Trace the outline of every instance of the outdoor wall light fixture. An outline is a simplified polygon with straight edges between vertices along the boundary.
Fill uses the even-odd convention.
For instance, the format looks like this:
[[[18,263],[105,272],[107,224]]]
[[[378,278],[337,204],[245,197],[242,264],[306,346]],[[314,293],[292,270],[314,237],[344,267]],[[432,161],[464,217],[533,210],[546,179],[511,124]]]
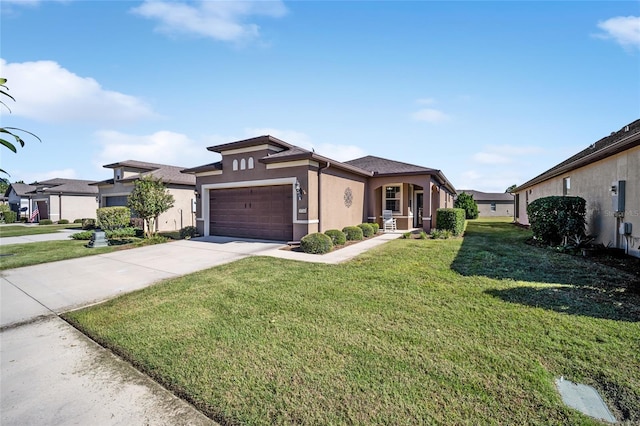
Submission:
[[[302,200],[302,197],[305,192],[301,187],[300,183],[296,180],[294,187],[294,188],[296,192],[298,201]]]
[[[198,198],[200,198],[200,194],[198,190],[197,189],[195,190],[194,191],[196,198],[200,199]]]

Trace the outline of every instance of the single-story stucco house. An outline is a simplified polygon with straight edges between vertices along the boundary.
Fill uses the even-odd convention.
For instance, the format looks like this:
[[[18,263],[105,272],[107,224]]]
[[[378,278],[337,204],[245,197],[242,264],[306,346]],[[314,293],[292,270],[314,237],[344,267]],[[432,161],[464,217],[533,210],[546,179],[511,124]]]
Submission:
[[[161,179],[168,191],[174,198],[174,206],[166,212],[160,215],[157,221],[157,231],[175,231],[187,226],[195,226],[195,176],[181,173],[184,167],[145,162],[132,160],[128,160],[102,166],[113,170],[113,178],[94,183],[98,190],[99,202],[99,207],[126,206],[128,197],[135,187],[135,181],[148,175]]]
[[[478,207],[479,217],[513,217],[514,211],[514,196],[510,193],[490,193],[473,190],[460,190],[457,194],[465,193],[472,196]]]
[[[308,234],[368,222],[381,222],[382,210],[391,210],[397,222],[398,229],[422,228],[427,231],[434,227],[436,210],[441,207],[452,207],[455,189],[440,170],[369,156],[346,162],[339,162],[267,135],[206,148],[223,156],[220,161],[182,171],[195,176],[198,201],[196,224],[199,232],[204,235],[220,235],[288,241],[296,241]]]
[[[640,257],[640,119],[631,123],[603,138],[566,160],[516,188],[514,192],[516,196],[515,221],[528,226],[527,205],[537,198],[555,195],[580,196],[586,200],[588,233],[597,237],[596,241],[607,246],[624,249],[633,256]]]
[[[33,217],[35,221],[49,219],[56,222],[64,218],[72,223],[75,219],[90,218],[96,218],[98,189],[92,185],[95,181],[72,179],[57,178],[30,184],[13,183],[7,188],[6,195],[11,209],[17,213],[19,217],[25,217],[30,218],[37,207],[38,215]]]

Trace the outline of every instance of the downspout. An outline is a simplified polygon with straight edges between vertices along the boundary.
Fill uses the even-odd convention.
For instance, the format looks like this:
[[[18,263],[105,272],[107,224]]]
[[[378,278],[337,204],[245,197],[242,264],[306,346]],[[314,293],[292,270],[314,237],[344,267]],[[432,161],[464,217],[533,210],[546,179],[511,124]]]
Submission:
[[[321,179],[321,175],[323,171],[328,169],[331,165],[331,163],[327,161],[327,165],[323,168],[319,168],[318,171],[318,204],[318,232],[322,232],[321,221],[322,212],[321,207],[321,198],[322,190]]]
[[[60,191],[58,195],[59,199],[59,210],[58,221],[62,219],[62,205],[61,207],[62,201],[62,197],[61,199],[62,194]]]

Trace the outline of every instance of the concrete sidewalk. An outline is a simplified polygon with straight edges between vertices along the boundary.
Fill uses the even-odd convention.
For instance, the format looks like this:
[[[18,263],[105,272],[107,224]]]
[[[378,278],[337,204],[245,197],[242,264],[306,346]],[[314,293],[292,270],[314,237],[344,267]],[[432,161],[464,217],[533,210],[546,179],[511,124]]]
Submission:
[[[64,229],[56,232],[43,234],[38,234],[21,236],[11,237],[6,237],[0,238],[0,246],[14,244],[19,244],[39,242],[45,241],[66,240],[70,239],[71,235],[78,232],[82,232],[82,229]]]
[[[141,424],[165,425],[186,424],[192,425],[216,424],[195,409],[61,320],[56,314],[105,300],[151,285],[159,281],[256,255],[325,263],[340,263],[402,234],[385,234],[324,255],[313,255],[283,250],[283,243],[215,237],[198,238],[21,268],[0,272],[0,404],[0,425],[38,424],[43,425],[83,424],[118,425]]]

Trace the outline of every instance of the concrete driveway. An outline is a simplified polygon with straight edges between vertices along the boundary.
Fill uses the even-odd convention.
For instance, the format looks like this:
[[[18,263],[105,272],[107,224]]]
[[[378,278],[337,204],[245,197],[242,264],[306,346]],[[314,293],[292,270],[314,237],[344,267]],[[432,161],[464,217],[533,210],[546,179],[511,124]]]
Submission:
[[[280,243],[211,238],[203,240],[181,241],[4,271],[0,275],[1,322],[0,343],[0,419],[1,425],[143,425],[205,425],[214,423],[194,408],[76,330],[58,317],[58,313],[112,298],[124,293],[148,286],[162,279],[174,277],[280,248]]]

